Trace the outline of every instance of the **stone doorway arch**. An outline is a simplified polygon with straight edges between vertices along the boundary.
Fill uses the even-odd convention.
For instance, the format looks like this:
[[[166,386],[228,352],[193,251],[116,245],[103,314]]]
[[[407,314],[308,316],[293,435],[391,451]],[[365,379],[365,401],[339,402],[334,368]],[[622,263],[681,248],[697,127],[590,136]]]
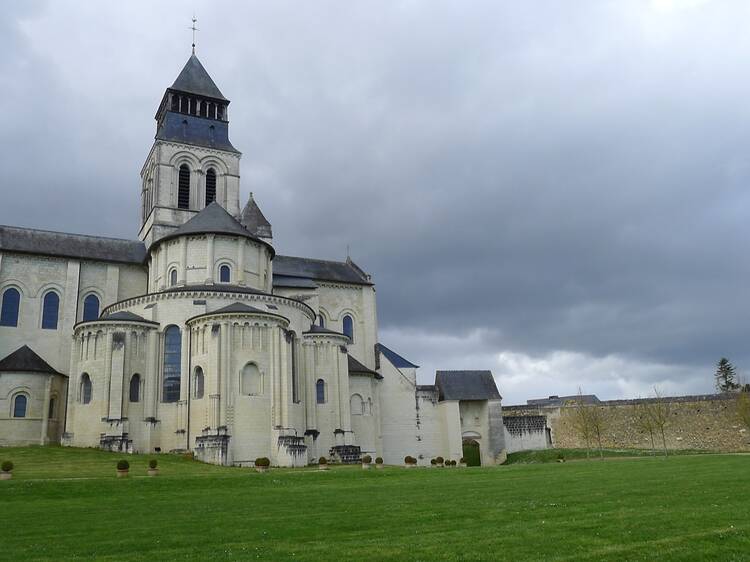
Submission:
[[[463,449],[463,456],[467,466],[481,466],[481,451],[479,443],[474,438],[464,438],[462,443]]]

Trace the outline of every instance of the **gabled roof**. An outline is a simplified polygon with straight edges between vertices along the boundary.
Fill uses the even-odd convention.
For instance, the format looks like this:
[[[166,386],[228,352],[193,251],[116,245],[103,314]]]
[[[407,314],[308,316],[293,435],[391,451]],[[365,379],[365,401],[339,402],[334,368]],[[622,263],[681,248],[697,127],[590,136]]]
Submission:
[[[192,54],[175,81],[171,87],[171,89],[227,101],[201,63],[195,54]]]
[[[378,379],[383,379],[382,375],[371,369],[370,369],[357,360],[351,355],[348,354],[348,370],[350,375],[353,374],[372,376]]]
[[[120,311],[108,315],[100,320],[111,321],[121,321],[138,322],[157,323],[147,320],[140,316],[128,311]]]
[[[266,218],[255,201],[251,192],[249,198],[240,215],[240,222],[245,228],[255,236],[268,238],[272,237],[272,227],[270,223]]]
[[[271,250],[272,256],[274,251],[272,246],[266,242],[254,236],[246,229],[216,201],[213,201],[189,220],[173,231],[164,237],[156,241],[157,244],[163,241],[184,235],[214,233],[215,234],[223,234],[235,236],[242,236],[265,245]]]
[[[0,251],[18,252],[32,254],[124,263],[141,265],[146,257],[146,248],[142,241],[65,233],[34,229],[0,225]]]
[[[373,285],[371,281],[362,271],[359,267],[350,260],[346,262],[340,262],[307,258],[277,255],[273,261],[273,268],[274,274],[311,280],[340,282],[365,285]]]
[[[497,400],[501,398],[490,370],[470,370],[460,371],[436,371],[436,383],[439,393],[439,400]]]
[[[234,303],[214,311],[210,314],[229,313],[256,313],[269,314],[269,312],[261,309],[240,303]]]
[[[376,351],[383,353],[386,357],[395,367],[400,368],[418,368],[419,366],[410,362],[404,358],[381,343],[376,343]]]
[[[313,289],[318,288],[319,285],[312,279],[297,277],[291,277],[274,273],[273,276],[273,287],[286,288],[298,288]]]
[[[53,374],[65,376],[54,369],[28,346],[24,345],[1,360],[0,361],[0,372],[28,372],[48,374]]]

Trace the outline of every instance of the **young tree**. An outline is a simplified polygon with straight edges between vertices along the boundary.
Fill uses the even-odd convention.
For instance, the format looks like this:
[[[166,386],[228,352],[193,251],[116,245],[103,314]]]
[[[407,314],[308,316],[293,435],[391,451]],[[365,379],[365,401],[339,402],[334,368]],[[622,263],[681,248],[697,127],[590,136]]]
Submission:
[[[596,438],[600,456],[603,460],[602,434],[606,429],[608,421],[605,411],[602,407],[595,405],[589,405],[584,407],[588,410],[588,418],[592,435]]]
[[[740,420],[747,429],[750,430],[750,390],[744,390],[737,395],[737,412]]]
[[[654,389],[655,399],[647,404],[647,410],[655,431],[661,435],[663,448],[665,456],[668,456],[668,452],[665,435],[665,428],[668,424],[671,411],[671,403],[661,395],[660,391],[655,387]]]
[[[734,392],[740,389],[740,384],[737,384],[735,368],[727,358],[721,358],[717,365],[717,369],[715,373],[715,379],[716,387],[719,392]]]
[[[652,454],[656,455],[655,442],[655,426],[649,411],[649,407],[648,403],[639,401],[633,404],[633,424],[638,430],[648,434],[650,438],[651,444]]]
[[[593,431],[592,422],[590,416],[590,411],[584,401],[581,389],[579,389],[573,412],[573,423],[575,431],[576,431],[586,444],[586,455],[589,459],[591,447],[591,442],[593,435]]]

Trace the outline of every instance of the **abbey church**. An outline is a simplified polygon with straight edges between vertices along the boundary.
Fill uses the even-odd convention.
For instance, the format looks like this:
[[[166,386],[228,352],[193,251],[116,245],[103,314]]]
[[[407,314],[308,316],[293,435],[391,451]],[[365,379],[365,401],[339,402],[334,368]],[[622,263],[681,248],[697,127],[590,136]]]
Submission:
[[[193,53],[172,85],[166,89],[156,112],[156,136],[141,170],[140,221],[137,239],[120,239],[0,226],[0,446],[59,443],[65,446],[101,448],[126,453],[193,452],[197,459],[216,464],[251,466],[257,457],[268,457],[274,466],[303,466],[323,455],[337,462],[358,462],[363,454],[382,457],[386,464],[399,464],[410,454],[426,465],[436,455],[458,461],[467,442],[478,447],[482,464],[495,464],[505,449],[500,395],[490,371],[438,371],[434,385],[417,385],[417,366],[379,341],[375,287],[371,276],[351,260],[337,262],[276,254],[272,226],[251,194],[243,206],[240,199],[240,153],[229,140],[229,102]]]

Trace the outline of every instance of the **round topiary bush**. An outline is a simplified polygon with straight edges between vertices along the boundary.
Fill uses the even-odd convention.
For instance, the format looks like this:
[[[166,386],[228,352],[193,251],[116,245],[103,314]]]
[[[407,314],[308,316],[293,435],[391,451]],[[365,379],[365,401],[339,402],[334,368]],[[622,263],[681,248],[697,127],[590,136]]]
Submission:
[[[436,466],[437,462],[435,458],[433,458],[430,460],[430,464],[433,466]]]
[[[362,457],[362,463],[365,464],[369,464],[372,462],[372,458],[370,455],[366,455]]]
[[[442,456],[438,456],[435,460],[436,460],[436,463],[441,465],[444,464],[444,459]]]
[[[383,460],[382,457],[376,457],[375,462],[377,465],[381,465],[383,464]]]
[[[257,467],[261,467],[266,468],[270,466],[270,459],[266,457],[260,457],[255,460],[255,466]]]
[[[451,466],[455,466],[457,465],[457,461],[455,460],[451,460],[450,463],[451,461]]]
[[[149,468],[153,470],[157,468],[158,464],[157,460],[155,459],[151,459],[148,464]]]
[[[410,465],[416,465],[417,463],[417,459],[409,455],[407,455],[404,460],[405,464]]]
[[[125,470],[129,470],[129,463],[128,461],[123,459],[118,461],[116,467],[117,465],[117,470],[123,471]]]
[[[10,472],[14,469],[14,465],[12,461],[3,461],[1,466],[0,464],[0,469],[4,472]]]
[[[321,456],[319,459],[319,465],[327,465],[328,463],[327,459],[325,457]]]
[[[462,464],[466,464],[464,463],[466,462],[464,457],[461,457],[459,462]]]

